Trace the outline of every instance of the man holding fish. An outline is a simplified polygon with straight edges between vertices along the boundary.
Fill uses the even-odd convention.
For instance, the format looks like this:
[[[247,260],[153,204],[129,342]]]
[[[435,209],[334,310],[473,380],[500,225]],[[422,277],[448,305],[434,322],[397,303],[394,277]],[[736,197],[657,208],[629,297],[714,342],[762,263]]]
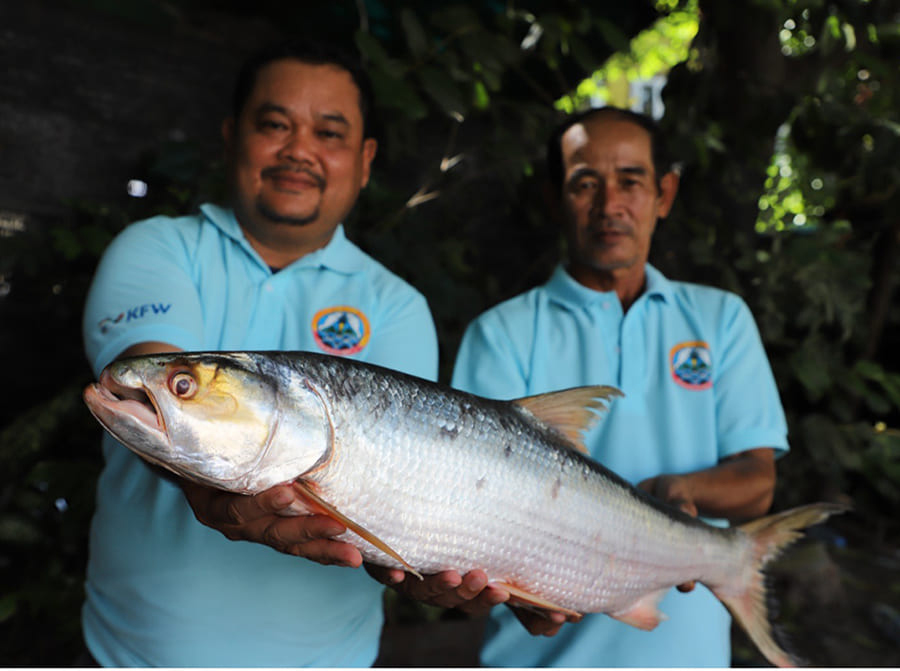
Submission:
[[[292,42],[266,49],[246,63],[236,83],[233,114],[222,126],[232,192],[229,208],[205,204],[196,215],[178,218],[158,217],[126,227],[105,253],[91,287],[84,319],[85,349],[95,373],[122,356],[180,350],[306,350],[353,357],[433,380],[437,373],[437,341],[432,319],[424,297],[348,241],[341,225],[367,183],[377,144],[373,134],[371,86],[356,61],[333,49],[309,42]],[[382,587],[364,572],[341,570],[338,566],[360,566],[362,558],[355,546],[330,540],[346,528],[325,515],[297,516],[297,501],[290,487],[276,487],[256,497],[228,494],[164,475],[105,435],[103,448],[106,464],[98,484],[97,507],[92,524],[83,623],[88,652],[103,666],[367,666],[375,660],[382,622]]]
[[[546,153],[560,223],[568,244],[568,257],[546,284],[489,310],[469,326],[458,353],[453,386],[490,398],[515,398],[581,385],[614,384],[625,393],[584,441],[596,460],[641,488],[696,516],[738,522],[763,515],[771,504],[775,482],[775,456],[788,450],[786,423],[771,370],[749,309],[737,296],[711,288],[670,281],[647,262],[656,221],[668,215],[676,195],[679,176],[669,168],[660,131],[650,118],[608,107],[570,117],[550,139]],[[517,615],[533,633],[556,634],[551,638],[529,636],[509,608],[493,611],[481,659],[487,666],[728,666],[730,661],[730,618],[724,607],[703,587],[684,595],[672,590],[659,607],[669,618],[649,633],[604,616],[587,615],[580,624],[562,626],[562,615],[541,619],[522,611]],[[457,606],[458,592],[436,597]],[[484,611],[483,602],[460,606],[473,612]],[[414,595],[419,588],[408,579],[405,588]]]

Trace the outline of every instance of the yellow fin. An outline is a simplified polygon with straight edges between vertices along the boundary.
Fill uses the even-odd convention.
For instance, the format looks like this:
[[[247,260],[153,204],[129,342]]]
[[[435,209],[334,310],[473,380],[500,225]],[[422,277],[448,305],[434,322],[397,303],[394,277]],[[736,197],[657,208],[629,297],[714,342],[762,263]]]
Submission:
[[[599,414],[607,409],[607,405],[613,398],[623,396],[622,392],[614,387],[597,385],[574,388],[521,398],[512,401],[563,435],[577,451],[588,455],[588,451],[583,442],[583,433],[590,429],[599,418]]]
[[[406,570],[421,580],[425,578],[417,571],[394,550],[379,538],[343,514],[316,494],[307,483],[297,480],[293,484],[302,496],[323,514],[328,516],[340,522],[349,529],[368,542],[402,564]]]
[[[523,606],[540,611],[550,611],[563,613],[568,616],[581,618],[582,614],[576,611],[559,606],[543,598],[521,589],[505,582],[498,581],[491,584],[510,593],[511,597],[509,604],[512,605]]]

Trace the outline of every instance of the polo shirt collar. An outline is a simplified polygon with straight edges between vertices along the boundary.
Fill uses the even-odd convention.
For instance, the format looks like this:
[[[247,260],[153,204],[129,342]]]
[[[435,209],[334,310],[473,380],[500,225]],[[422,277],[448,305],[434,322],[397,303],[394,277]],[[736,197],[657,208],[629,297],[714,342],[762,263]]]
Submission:
[[[351,274],[362,270],[365,257],[361,250],[346,238],[343,226],[341,223],[336,229],[329,243],[324,247],[302,257],[281,270],[307,268],[327,268],[343,274]],[[208,203],[201,205],[200,209],[206,219],[238,244],[262,265],[266,265],[247,240],[232,210]]]
[[[595,290],[582,285],[569,274],[562,264],[559,264],[545,286],[551,299],[562,305],[575,308],[586,307],[605,300],[614,299],[618,301],[618,297],[614,291],[604,292]],[[650,264],[646,264],[646,290],[637,300],[652,299],[658,299],[668,303],[673,293],[672,284],[664,275]]]

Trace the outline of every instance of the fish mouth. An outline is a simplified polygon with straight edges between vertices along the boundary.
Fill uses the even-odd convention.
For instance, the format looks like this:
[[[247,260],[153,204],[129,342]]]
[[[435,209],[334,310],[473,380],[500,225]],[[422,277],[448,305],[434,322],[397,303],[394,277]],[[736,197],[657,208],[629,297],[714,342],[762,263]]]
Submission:
[[[109,371],[103,370],[98,382],[88,386],[84,392],[84,399],[92,413],[109,432],[116,433],[115,424],[124,420],[131,424],[138,423],[146,431],[165,436],[167,432],[164,420],[152,395],[143,386],[139,387],[128,386],[116,381]]]

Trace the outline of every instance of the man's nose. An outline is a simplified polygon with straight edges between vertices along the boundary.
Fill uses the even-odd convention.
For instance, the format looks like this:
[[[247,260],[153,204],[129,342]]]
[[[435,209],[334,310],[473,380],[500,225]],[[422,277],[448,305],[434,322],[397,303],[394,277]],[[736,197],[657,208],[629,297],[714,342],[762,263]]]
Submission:
[[[286,139],[279,152],[279,158],[290,161],[299,162],[313,162],[314,155],[312,134],[307,130],[302,128],[298,128],[291,133]]]
[[[616,183],[607,183],[596,189],[593,202],[591,207],[592,211],[595,215],[603,214],[605,216],[610,216],[620,213],[622,208],[622,196],[621,191]]]

